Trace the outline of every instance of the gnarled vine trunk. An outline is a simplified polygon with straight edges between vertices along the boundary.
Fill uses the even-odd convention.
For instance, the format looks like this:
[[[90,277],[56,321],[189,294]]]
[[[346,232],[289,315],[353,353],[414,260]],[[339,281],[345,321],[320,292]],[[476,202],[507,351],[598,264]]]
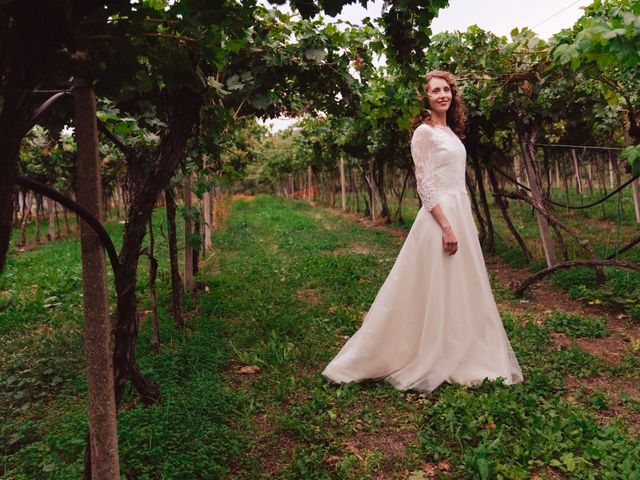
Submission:
[[[376,158],[375,163],[378,172],[376,184],[381,207],[380,218],[385,223],[391,223],[391,215],[385,190],[384,189],[385,185],[384,158]]]
[[[128,181],[130,204],[119,259],[119,274],[116,287],[118,298],[118,316],[115,330],[114,369],[116,399],[119,404],[123,397],[127,380],[131,380],[145,403],[150,404],[160,402],[160,392],[158,386],[142,376],[138,370],[135,358],[135,349],[138,333],[138,324],[136,288],[137,267],[142,243],[146,232],[146,227],[159,194],[166,186],[176,170],[199,114],[202,98],[194,92],[185,89],[171,93],[168,126],[161,142],[158,153],[149,171],[129,164]]]
[[[3,269],[10,240],[13,220],[14,206],[13,197],[15,189],[15,183],[20,145],[23,135],[21,127],[21,119],[26,123],[27,114],[25,106],[20,104],[17,98],[17,94],[7,93],[0,114],[0,170],[2,174],[0,178],[0,272]]]
[[[531,192],[531,196],[533,200],[543,206],[543,208],[548,209],[548,205],[545,200],[541,182],[535,164],[534,146],[537,136],[537,130],[535,126],[529,124],[525,125],[518,121],[516,124],[516,128],[520,145],[523,153],[525,167],[529,181]],[[536,209],[535,214],[540,231],[541,238],[548,268],[554,266],[557,261],[547,219]]]
[[[504,220],[509,230],[520,247],[527,260],[531,260],[533,257],[525,242],[515,227],[508,213],[508,206],[503,197],[497,194],[500,189],[495,174],[492,169],[488,169],[488,175],[493,192],[494,198],[496,203],[500,209]]]
[[[474,170],[479,196],[480,205],[482,206],[487,229],[487,235],[485,240],[482,244],[487,253],[494,253],[495,237],[493,224],[485,190],[482,170],[479,159],[480,151],[476,151],[475,155],[471,155],[472,165]]]
[[[172,292],[172,312],[174,320],[179,328],[184,328],[184,323],[182,313],[182,289],[178,261],[177,235],[176,220],[176,205],[173,191],[173,187],[168,187],[164,189],[165,194],[169,249]]]

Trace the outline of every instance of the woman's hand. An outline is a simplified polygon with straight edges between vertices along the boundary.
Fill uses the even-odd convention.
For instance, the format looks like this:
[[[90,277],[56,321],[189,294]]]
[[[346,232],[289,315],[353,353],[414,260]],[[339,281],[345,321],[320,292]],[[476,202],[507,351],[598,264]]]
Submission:
[[[442,229],[444,251],[449,255],[454,255],[458,249],[458,244],[457,239],[440,205],[436,204],[431,211],[432,214]]]
[[[443,241],[443,245],[445,253],[449,255],[453,255],[457,252],[458,248],[458,244],[457,239],[450,225],[445,225],[447,226],[442,227]]]

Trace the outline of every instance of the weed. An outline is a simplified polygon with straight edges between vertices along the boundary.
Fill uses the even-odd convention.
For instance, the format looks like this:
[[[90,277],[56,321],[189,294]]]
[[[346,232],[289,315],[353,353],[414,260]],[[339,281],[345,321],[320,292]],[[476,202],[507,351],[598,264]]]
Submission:
[[[553,331],[565,333],[571,337],[578,337],[601,338],[607,336],[608,332],[606,324],[606,318],[602,317],[598,318],[588,315],[582,315],[563,312],[553,312],[546,322]]]

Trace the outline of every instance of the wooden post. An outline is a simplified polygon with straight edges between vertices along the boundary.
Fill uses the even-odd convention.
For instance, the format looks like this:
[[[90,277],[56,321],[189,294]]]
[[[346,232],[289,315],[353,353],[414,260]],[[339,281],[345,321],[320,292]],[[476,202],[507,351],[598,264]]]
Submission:
[[[571,151],[572,156],[574,165],[575,173],[576,184],[577,188],[577,193],[581,194],[582,196],[582,186],[581,175],[580,175],[578,159],[575,149],[572,148]]]
[[[371,213],[371,217],[374,222],[376,219],[375,196],[376,186],[374,174],[374,161],[375,160],[371,159],[369,165],[369,175],[370,179],[369,183],[371,193],[370,197]]]
[[[35,227],[35,243],[36,245],[40,243],[41,236],[40,233],[40,224],[39,209],[40,205],[41,197],[40,195],[34,194],[34,201],[35,207],[34,211]],[[67,235],[68,237],[68,230]]]
[[[620,170],[620,162],[619,158],[616,156],[612,158],[614,176],[615,180],[615,187],[618,188],[621,186],[622,182],[622,178]],[[624,172],[624,167],[623,170]]]
[[[18,193],[20,194],[23,202],[20,202],[20,198],[19,196],[20,215],[20,224],[19,245],[23,247],[26,243],[26,232],[27,210],[27,197],[26,192],[22,191]],[[55,228],[54,230],[54,236],[55,234]]]
[[[121,202],[119,192],[117,185],[116,184],[116,188],[114,190],[114,203],[116,211],[116,219],[120,220],[121,216],[120,205]]]
[[[313,201],[312,186],[313,185],[312,180],[312,168],[309,164],[307,171],[307,197],[310,203]]]
[[[637,179],[631,183],[631,187],[636,219],[636,223],[640,223],[640,179]]]
[[[346,183],[344,167],[344,160],[342,156],[340,159],[339,167],[341,187],[341,196],[342,210],[346,212]]]
[[[56,204],[54,200],[47,198],[48,222],[48,228],[47,239],[51,241],[52,240],[56,239],[55,222],[55,212]]]
[[[211,251],[212,247],[211,232],[212,234],[211,216],[213,191],[213,187],[204,193],[203,198],[203,209],[204,231],[204,251]]]
[[[610,152],[607,152],[610,183],[610,189],[614,190],[615,186],[615,180],[614,169],[612,160]]]
[[[184,287],[187,292],[191,293],[193,290],[193,248],[191,245],[191,236],[193,232],[193,222],[190,216],[192,205],[192,177],[191,173],[188,173],[185,178],[183,193],[184,197],[184,207],[187,212],[187,216],[184,222],[184,233],[185,237],[184,256]]]
[[[91,478],[95,480],[120,479],[116,418],[116,408],[111,350],[111,326],[109,316],[108,293],[108,284],[104,251],[96,233],[83,221],[80,222],[83,280],[83,304],[85,320],[85,349],[87,360],[87,378],[88,382]],[[92,88],[80,80],[74,80],[74,123],[77,146],[77,198],[80,204],[87,209],[97,218],[101,218],[102,206],[101,180],[99,167],[95,96]]]
[[[556,188],[560,188],[562,184],[561,183],[560,172],[558,159],[556,156],[554,159],[555,171]]]
[[[513,166],[514,170],[515,178],[518,183],[522,184],[521,173],[521,169],[520,165],[519,156],[514,154],[513,159]]]
[[[16,220],[19,218],[21,222],[24,216],[23,212],[24,204],[24,200],[25,194],[24,190],[20,189],[17,193],[17,210],[16,208],[17,215]]]
[[[589,191],[590,195],[593,195],[593,177],[592,164],[591,162],[587,162],[587,179]],[[593,161],[593,156],[592,159]]]
[[[514,155],[514,169],[517,182],[523,185],[525,185],[531,188],[531,183],[529,177],[529,173],[527,168],[522,166],[519,155]],[[524,173],[524,179],[523,176],[523,171]],[[526,159],[525,162],[526,164]]]
[[[221,186],[215,185],[212,193],[213,197],[212,216],[212,228],[214,232],[219,229],[224,218],[225,196]]]
[[[356,213],[359,214],[360,212],[360,194],[358,190],[357,183],[355,180],[354,176],[353,169],[350,169],[349,175],[350,177],[350,182],[352,189],[351,189],[354,193],[354,203]]]

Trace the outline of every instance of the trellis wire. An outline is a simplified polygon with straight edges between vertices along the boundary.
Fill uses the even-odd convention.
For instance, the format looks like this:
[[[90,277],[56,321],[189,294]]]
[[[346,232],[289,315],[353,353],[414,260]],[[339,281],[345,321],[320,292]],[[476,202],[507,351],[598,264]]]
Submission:
[[[570,209],[584,209],[592,207],[597,205],[603,202],[614,195],[619,192],[639,177],[637,174],[630,179],[608,194],[600,199],[590,204],[577,206],[578,205],[564,205],[549,199],[549,203],[559,207]],[[496,166],[492,166],[493,169],[500,174],[521,188],[527,191],[530,191],[530,188],[522,184],[504,172]]]

